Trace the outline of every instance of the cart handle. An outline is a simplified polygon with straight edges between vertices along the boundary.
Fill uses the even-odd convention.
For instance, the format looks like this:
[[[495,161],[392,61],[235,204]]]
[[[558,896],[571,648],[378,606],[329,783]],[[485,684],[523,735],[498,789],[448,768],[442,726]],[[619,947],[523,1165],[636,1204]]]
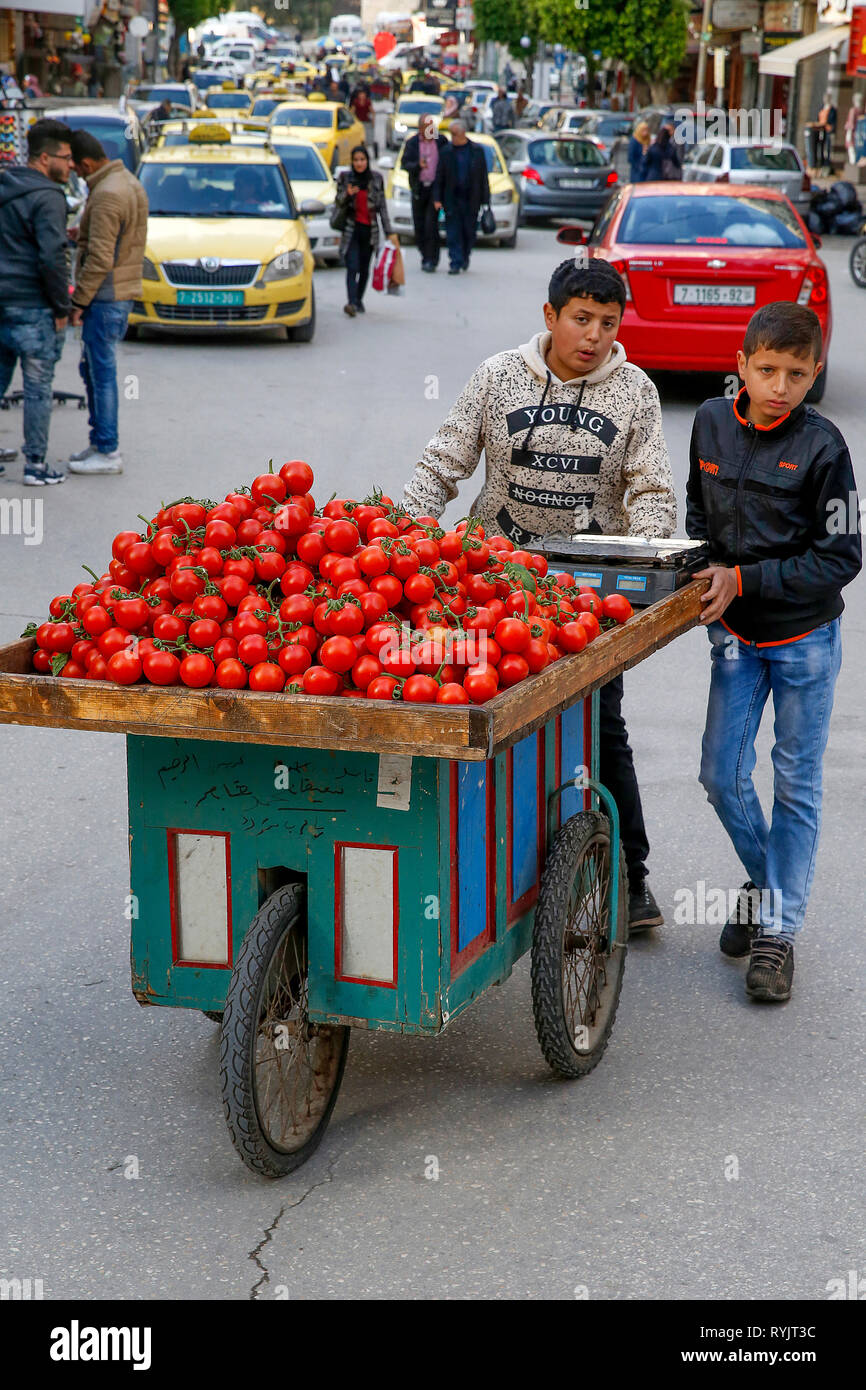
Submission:
[[[617,941],[620,877],[619,869],[620,861],[620,827],[618,809],[612,794],[599,782],[585,774],[567,781],[551,792],[548,798],[547,817],[548,845],[552,840],[554,834],[552,820],[552,812],[562,794],[569,789],[580,790],[588,789],[603,802],[606,809],[611,829],[611,889],[610,896],[613,933],[611,944],[611,953],[618,946],[625,946],[626,942]]]

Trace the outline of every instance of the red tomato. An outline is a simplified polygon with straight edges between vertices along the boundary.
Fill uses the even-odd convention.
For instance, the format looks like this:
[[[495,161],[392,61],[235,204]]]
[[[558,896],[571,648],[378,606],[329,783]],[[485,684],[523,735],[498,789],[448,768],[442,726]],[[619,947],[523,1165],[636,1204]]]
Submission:
[[[302,627],[295,632],[288,635],[287,641],[291,643],[298,643],[305,646],[311,652],[316,652],[320,641],[320,635],[311,625],[302,625]]]
[[[287,488],[285,480],[278,474],[264,474],[257,477],[253,480],[250,490],[253,501],[258,505],[268,502],[281,503],[287,495]]]
[[[111,617],[103,607],[97,605],[88,608],[81,619],[81,624],[86,632],[93,637],[98,637],[112,626]]]
[[[228,615],[228,606],[224,598],[217,594],[206,594],[196,597],[193,602],[193,613],[198,617],[204,619],[210,619],[218,623],[224,622]]]
[[[153,554],[151,544],[138,540],[126,549],[123,562],[124,566],[138,576],[148,576],[155,575],[160,567]]]
[[[92,650],[98,650],[94,641],[81,639],[75,642],[70,652],[70,659],[83,666],[87,656]]]
[[[53,622],[41,625],[36,635],[38,645],[52,654],[59,653],[69,653],[77,639],[74,627],[69,622]]]
[[[308,623],[312,621],[314,610],[314,604],[312,599],[304,593],[298,592],[293,592],[283,599],[279,609],[279,616],[283,622],[289,623],[293,622]]]
[[[601,607],[602,615],[607,618],[613,618],[618,623],[625,623],[633,614],[633,609],[628,599],[623,594],[612,594],[603,599]]]
[[[516,684],[527,677],[530,669],[526,658],[521,654],[514,652],[504,654],[497,667],[501,684],[507,687]]]
[[[529,616],[535,612],[536,606],[536,600],[531,593],[522,589],[519,589],[511,592],[505,602],[506,612],[512,615]]]
[[[321,664],[331,670],[342,674],[351,669],[356,660],[356,652],[354,644],[347,636],[334,636],[326,639],[321,646],[319,653],[319,659]]]
[[[417,573],[421,562],[416,552],[408,547],[401,551],[395,547],[390,554],[389,562],[390,572],[402,581]]]
[[[219,665],[222,661],[235,658],[237,654],[238,643],[233,637],[227,636],[223,636],[214,644],[213,655],[212,659],[218,672]]]
[[[602,612],[602,602],[596,593],[579,595],[574,606],[579,613],[589,613],[599,616]]]
[[[340,598],[347,594],[351,594],[358,599],[363,595],[370,592],[368,586],[364,580],[360,578],[346,580],[337,587],[337,597]]]
[[[463,685],[456,682],[448,682],[440,687],[436,696],[436,703],[451,705],[470,703],[470,697]]]
[[[108,670],[106,661],[98,652],[95,657],[91,653],[91,659],[88,660],[87,671],[87,678],[93,679],[104,680],[108,679]]]
[[[332,563],[329,581],[337,588],[350,581],[358,581],[360,576],[360,570],[356,559],[348,555]]]
[[[286,675],[279,665],[264,661],[253,666],[249,674],[249,689],[267,692],[278,692],[283,689],[286,679]]]
[[[215,677],[217,685],[224,689],[240,689],[246,687],[248,680],[248,673],[246,667],[237,659],[230,657],[221,660],[215,670]]]
[[[463,682],[463,687],[472,703],[480,704],[490,699],[497,693],[498,685],[498,677],[493,667],[473,667],[467,673]]]
[[[257,578],[267,585],[282,575],[286,567],[285,560],[278,552],[268,551],[257,556],[254,562],[255,570]]]
[[[280,651],[278,657],[279,664],[287,676],[301,675],[310,665],[312,660],[310,651],[300,643],[295,642],[285,645]]]
[[[241,638],[238,642],[237,654],[239,659],[246,664],[251,666],[258,663],[267,661],[268,653],[268,646],[265,636],[259,633],[251,633]]]
[[[301,460],[289,460],[279,469],[279,476],[284,482],[287,492],[291,494],[301,494],[308,493],[313,485],[314,477],[312,468],[305,462]]]
[[[306,563],[289,562],[280,578],[280,588],[285,596],[294,593],[301,593],[313,583],[315,578],[313,572]]]
[[[176,685],[179,681],[180,662],[176,656],[169,652],[157,650],[150,650],[143,655],[141,661],[144,676],[150,683],[161,686],[169,686]]]
[[[486,541],[478,540],[474,533],[468,542],[464,555],[468,571],[475,573],[482,571],[486,568],[489,562],[490,554],[489,546]]]
[[[341,686],[340,677],[336,672],[320,665],[311,665],[303,674],[303,687],[306,693],[317,695],[335,695]]]
[[[500,620],[495,629],[495,639],[506,653],[518,653],[522,651],[528,646],[531,636],[528,625],[517,618],[511,617]]]
[[[191,622],[189,629],[189,640],[192,645],[202,648],[211,647],[219,640],[222,634],[220,624],[213,619],[201,618]]]
[[[406,540],[407,542],[419,557],[421,564],[427,566],[433,566],[440,560],[441,554],[438,544],[431,538],[423,536]]]
[[[432,600],[435,592],[435,588],[432,578],[426,575],[416,573],[408,575],[404,583],[404,596],[414,604],[426,604]]]
[[[123,563],[125,554],[130,546],[141,541],[141,537],[139,533],[130,530],[121,532],[116,535],[112,543],[112,557],[117,560]]]
[[[176,599],[189,602],[204,591],[206,582],[204,578],[194,573],[190,567],[176,568],[171,577],[171,593]]]
[[[43,649],[37,648],[33,655],[33,667],[35,671],[45,674],[51,672],[51,657],[49,653]]]
[[[351,673],[354,684],[361,690],[366,690],[372,681],[383,673],[381,663],[372,655],[366,654],[359,657],[352,667]]]
[[[130,631],[136,631],[146,623],[150,615],[150,610],[144,598],[130,598],[117,601],[114,606],[114,616],[116,623]]]
[[[360,605],[349,600],[343,606],[332,611],[330,615],[330,631],[336,635],[345,636],[351,636],[361,632],[364,625],[364,618]]]
[[[258,534],[253,543],[254,548],[258,550],[274,550],[281,555],[285,555],[288,548],[285,538],[277,531],[267,526]]]
[[[399,530],[394,524],[383,517],[377,517],[370,522],[367,529],[367,540],[371,541],[379,537],[388,537],[397,538],[399,535]]]
[[[541,671],[550,661],[547,641],[540,638],[533,638],[528,645],[523,654],[528,666],[528,672],[535,673]]]
[[[325,539],[328,546],[331,550],[343,555],[352,555],[359,543],[359,533],[357,527],[350,521],[346,519],[338,519],[330,522],[325,531]]]
[[[398,647],[394,650],[384,650],[380,658],[385,673],[399,678],[411,676],[415,670],[415,662],[409,649],[405,647]]]
[[[233,630],[232,635],[239,641],[244,637],[253,634],[258,634],[264,636],[267,631],[267,622],[257,617],[254,611],[248,609],[239,612],[237,617],[233,621]]]
[[[175,641],[186,634],[188,624],[180,617],[175,614],[162,615],[155,620],[153,627],[153,633],[156,638],[165,641]]]
[[[390,700],[398,683],[396,679],[387,675],[375,676],[366,689],[366,696],[370,699]]]
[[[402,691],[402,697],[405,702],[412,703],[436,703],[439,690],[438,682],[430,676],[419,674],[411,675],[405,682]]]
[[[301,536],[306,532],[309,521],[309,513],[305,507],[295,503],[287,503],[279,508],[274,517],[273,527],[283,535],[292,538]]]
[[[390,608],[394,608],[401,600],[403,596],[403,585],[395,575],[389,573],[374,577],[370,584],[371,591],[381,594]]]
[[[182,682],[189,687],[200,688],[210,684],[213,679],[215,672],[214,664],[207,655],[200,653],[194,653],[184,657],[180,664],[180,677]]]
[[[360,570],[371,578],[385,574],[389,568],[389,558],[381,546],[375,545],[368,545],[358,553],[357,560]]]
[[[388,610],[387,601],[383,595],[369,590],[367,593],[360,596],[361,611],[365,625],[371,626],[379,619],[383,617]]]
[[[108,661],[112,655],[134,645],[136,639],[130,632],[119,627],[111,627],[97,638],[97,644],[100,654]]]
[[[242,520],[237,529],[237,537],[239,545],[251,545],[261,533],[263,529],[262,522],[252,516]]]
[[[585,627],[576,620],[567,622],[556,631],[556,643],[567,653],[574,653],[582,651],[588,643],[588,634]]]
[[[142,664],[140,658],[134,651],[118,650],[107,659],[108,678],[123,686],[134,683],[141,678],[142,670]]]
[[[235,546],[237,542],[237,530],[228,521],[216,519],[208,522],[205,531],[204,539],[205,545],[214,547],[218,550],[229,549]]]
[[[594,640],[600,633],[600,626],[596,617],[592,613],[582,612],[578,614],[576,621],[586,629],[588,642]]]
[[[86,677],[86,668],[81,664],[77,662],[70,656],[66,662],[61,673],[64,679],[81,679]]]
[[[308,565],[317,565],[328,549],[327,545],[322,534],[312,531],[308,531],[297,539],[296,549],[299,560]]]

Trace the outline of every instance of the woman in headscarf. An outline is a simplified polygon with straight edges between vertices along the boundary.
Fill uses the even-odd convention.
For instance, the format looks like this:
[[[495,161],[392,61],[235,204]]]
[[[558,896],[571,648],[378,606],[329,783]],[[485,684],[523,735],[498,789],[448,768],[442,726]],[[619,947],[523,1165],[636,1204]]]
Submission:
[[[644,181],[661,181],[678,180],[682,178],[682,166],[679,152],[674,138],[672,124],[666,123],[661,126],[656,138],[650,145],[645,157],[644,166]]]
[[[643,181],[645,177],[644,168],[644,160],[650,144],[651,138],[649,126],[645,120],[641,120],[636,125],[629,140],[628,149],[629,173],[631,183],[637,183]]]
[[[379,172],[371,169],[367,148],[359,144],[351,152],[351,170],[344,171],[339,175],[335,204],[337,210],[346,208],[348,215],[342,234],[340,249],[347,270],[347,302],[343,310],[350,318],[365,312],[363,297],[367,284],[371,260],[377,255],[380,241],[380,223],[383,234],[398,244],[389,219],[382,176]]]

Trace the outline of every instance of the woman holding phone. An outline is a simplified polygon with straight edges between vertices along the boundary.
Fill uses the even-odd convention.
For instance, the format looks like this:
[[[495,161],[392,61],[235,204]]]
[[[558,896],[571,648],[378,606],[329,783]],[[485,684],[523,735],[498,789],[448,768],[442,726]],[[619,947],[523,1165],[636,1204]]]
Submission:
[[[368,280],[370,263],[378,251],[380,240],[380,225],[385,236],[398,243],[389,221],[383,180],[380,173],[371,169],[367,148],[360,144],[351,151],[351,170],[344,170],[339,176],[334,210],[338,216],[345,212],[346,220],[343,228],[340,249],[347,271],[347,302],[343,310],[350,318],[365,312],[363,299]]]

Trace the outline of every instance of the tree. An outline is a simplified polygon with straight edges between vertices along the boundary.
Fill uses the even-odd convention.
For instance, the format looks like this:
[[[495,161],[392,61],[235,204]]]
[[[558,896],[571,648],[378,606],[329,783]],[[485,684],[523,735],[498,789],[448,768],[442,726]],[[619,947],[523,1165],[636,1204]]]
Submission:
[[[175,28],[168,55],[168,69],[171,74],[176,74],[179,66],[178,59],[180,37],[186,33],[188,29],[195,28],[208,18],[219,13],[224,6],[224,0],[168,0],[169,9]]]
[[[540,35],[539,0],[474,0],[475,36],[476,42],[497,42],[507,47],[512,55],[522,60],[526,64],[528,81],[531,85],[533,60]],[[520,44],[523,37],[531,39],[528,49]]]
[[[548,42],[561,42],[569,49],[583,54],[587,62],[590,93],[592,89],[595,66],[592,53],[599,50],[603,57],[625,62],[633,75],[651,84],[668,83],[677,73],[685,55],[687,39],[688,0],[620,0],[617,5],[600,4],[593,0],[535,0],[540,18],[541,37]]]

